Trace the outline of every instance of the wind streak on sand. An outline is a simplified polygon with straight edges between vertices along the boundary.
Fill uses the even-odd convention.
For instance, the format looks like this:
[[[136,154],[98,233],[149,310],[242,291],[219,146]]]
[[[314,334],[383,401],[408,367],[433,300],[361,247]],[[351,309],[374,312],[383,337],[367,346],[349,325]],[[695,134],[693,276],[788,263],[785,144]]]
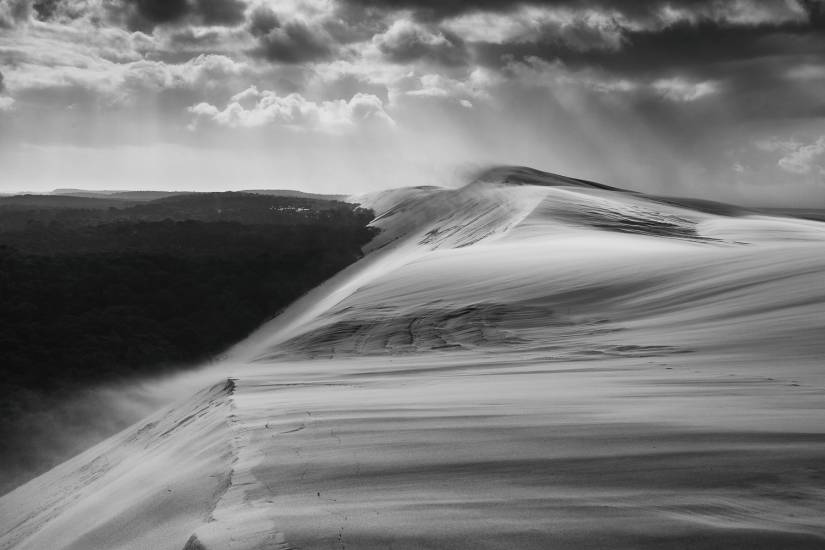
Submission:
[[[313,292],[232,351],[227,362],[196,374],[200,379],[214,378],[215,387],[122,433],[0,499],[0,548],[156,548],[160,549],[347,548],[823,548],[825,532],[825,224],[644,196],[522,168],[499,168],[458,190],[423,188],[392,191],[361,199],[380,214],[374,224],[382,229],[365,258]]]

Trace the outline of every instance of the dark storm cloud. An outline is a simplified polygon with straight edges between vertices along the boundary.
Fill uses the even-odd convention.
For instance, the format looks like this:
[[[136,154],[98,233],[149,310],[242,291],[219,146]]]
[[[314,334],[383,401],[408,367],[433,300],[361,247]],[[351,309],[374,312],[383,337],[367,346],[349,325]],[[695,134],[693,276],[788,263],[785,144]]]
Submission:
[[[624,31],[621,49],[614,51],[597,48],[586,49],[572,46],[549,35],[533,42],[496,44],[480,43],[475,45],[479,60],[487,66],[500,66],[509,60],[535,57],[550,61],[559,60],[574,68],[594,66],[613,72],[629,75],[654,74],[669,70],[675,70],[699,73],[725,71],[727,63],[767,57],[794,56],[825,56],[825,35],[793,25],[731,27],[707,21],[699,24],[680,23],[659,30]]]
[[[618,13],[627,17],[640,18],[657,16],[664,7],[699,14],[705,14],[725,7],[726,3],[718,0],[467,0],[342,0],[348,5],[392,11],[397,10],[412,10],[416,16],[423,19],[438,20],[458,15],[482,11],[505,13],[527,6],[583,10],[588,9]],[[807,12],[810,23],[821,28],[825,21],[825,0],[799,0],[799,5]],[[784,0],[759,0],[754,4],[767,6],[788,7]]]
[[[238,0],[198,0],[196,4],[204,25],[237,25],[243,21],[246,4]]]
[[[244,15],[246,8],[246,3],[239,0],[128,0],[110,8],[116,17],[124,15],[128,26],[134,30],[148,31],[159,25],[189,23],[205,25],[228,26],[240,25],[244,20]]]
[[[713,82],[715,101],[724,102],[730,111],[745,117],[765,118],[782,117],[822,117],[825,103],[819,94],[811,93],[811,82],[789,80],[788,70],[799,65],[822,66],[825,62],[825,34],[822,30],[823,1],[807,1],[806,12],[774,20],[763,16],[753,21],[743,21],[733,17],[726,18],[703,10],[708,3],[696,2],[691,4],[693,11],[677,22],[653,21],[635,28],[620,28],[621,40],[617,48],[585,47],[587,35],[582,34],[577,42],[572,42],[555,33],[542,33],[529,42],[473,43],[474,59],[483,65],[505,71],[513,64],[538,59],[551,63],[560,62],[569,71],[597,71],[606,80],[652,83],[659,79],[678,78],[693,82]],[[598,45],[598,36],[592,35],[593,45]]]
[[[32,5],[37,19],[44,21],[51,19],[55,14],[60,3],[60,0],[35,0]]]
[[[409,63],[422,60],[445,66],[458,66],[466,64],[469,58],[468,50],[463,40],[453,33],[442,30],[428,28],[409,23],[401,22],[379,37],[377,41],[378,48],[389,61],[396,63]]]
[[[318,33],[303,23],[295,21],[287,23],[280,27],[271,31],[266,35],[260,38],[260,47],[258,52],[269,60],[286,63],[299,63],[319,60],[329,57],[331,53],[331,48]]]
[[[104,18],[101,18],[100,5],[94,4],[91,7],[88,0],[34,0],[31,4],[34,18],[42,22],[65,23],[82,18],[86,18],[97,23],[101,23]],[[103,11],[118,12],[122,14],[126,12],[126,8],[119,4],[104,5]]]
[[[207,32],[196,32],[196,30],[190,27],[185,27],[171,34],[168,39],[170,45],[174,51],[179,51],[185,54],[189,52],[196,51],[202,53],[211,53],[217,50],[221,43],[221,34],[215,30],[211,30]]]
[[[456,15],[478,11],[508,12],[523,5],[567,5],[576,3],[571,1],[567,2],[561,1],[554,2],[513,0],[474,0],[468,1],[458,0],[344,0],[344,3],[355,7],[374,8],[387,11],[406,10],[412,10],[417,18],[427,20],[439,20]]]
[[[442,45],[432,55],[451,53],[446,59],[457,63],[463,50],[471,49],[482,65],[494,67],[531,57],[552,61],[558,60],[573,67],[593,67],[627,75],[659,73],[666,70],[691,70],[704,71],[706,67],[728,62],[780,55],[824,55],[825,0],[799,0],[798,4],[781,0],[737,4],[708,0],[469,0],[342,0],[343,4],[356,11],[367,9],[379,10],[391,14],[398,10],[409,10],[415,19],[431,25],[454,16],[480,12],[497,13],[506,16],[525,6],[562,9],[576,17],[563,25],[549,25],[530,36],[513,36],[508,39],[488,42],[481,40],[467,46],[458,40]],[[427,47],[412,32],[381,48],[392,61],[406,62],[427,54]],[[587,19],[594,14],[600,15],[602,24],[595,24]]]
[[[147,23],[151,25],[168,23],[180,20],[190,12],[190,6],[187,0],[133,0],[128,4],[134,7],[135,11],[135,17],[142,19]]]
[[[812,26],[818,29],[825,29],[825,0],[800,0],[808,15],[809,21]]]
[[[300,21],[281,22],[277,15],[268,8],[261,6],[252,11],[248,24],[248,31],[258,39],[258,47],[253,50],[252,54],[274,62],[293,64],[308,62],[327,58],[333,53],[329,38],[321,30],[312,28]]]
[[[178,64],[190,62],[199,56],[208,55],[217,55],[225,57],[234,53],[232,46],[227,47],[227,43],[234,39],[237,33],[229,35],[218,28],[211,27],[207,29],[187,26],[181,26],[163,35],[162,47],[152,53],[147,57],[154,61],[172,64]]]
[[[281,26],[280,20],[277,16],[270,8],[263,6],[258,6],[251,12],[248,26],[250,33],[256,36],[264,36],[273,30]]]
[[[510,12],[525,6],[553,8],[566,8],[580,10],[588,9],[615,12],[631,17],[641,17],[655,15],[660,8],[667,6],[671,8],[698,11],[720,5],[719,0],[533,0],[355,0],[342,0],[344,4],[352,7],[370,8],[388,11],[411,10],[417,18],[425,20],[442,20],[449,17],[482,11],[504,13]],[[806,3],[814,4],[821,3],[821,0],[802,0]]]
[[[1,71],[0,74],[0,94],[1,94],[5,93],[6,89],[4,82],[4,77]]]

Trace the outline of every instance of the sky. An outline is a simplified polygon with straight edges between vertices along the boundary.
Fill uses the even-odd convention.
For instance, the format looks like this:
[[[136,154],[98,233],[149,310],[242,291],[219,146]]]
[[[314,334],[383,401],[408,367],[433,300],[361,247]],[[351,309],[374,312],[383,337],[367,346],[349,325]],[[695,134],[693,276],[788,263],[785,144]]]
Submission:
[[[481,169],[498,164],[523,165],[640,191],[756,204],[825,207],[825,0],[466,0],[0,0],[0,192],[45,191],[57,188],[203,190],[286,188],[325,193],[357,193],[410,185],[455,185]]]

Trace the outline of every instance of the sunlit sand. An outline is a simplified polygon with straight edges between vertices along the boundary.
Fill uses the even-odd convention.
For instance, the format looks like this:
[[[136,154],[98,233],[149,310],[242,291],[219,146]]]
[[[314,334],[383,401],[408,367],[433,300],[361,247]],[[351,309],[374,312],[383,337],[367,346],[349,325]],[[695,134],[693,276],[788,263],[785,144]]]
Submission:
[[[662,548],[824,548],[825,539],[825,223],[731,211],[726,215],[522,169],[499,169],[458,190],[427,188],[384,192],[359,199],[377,211],[379,234],[366,257],[311,293],[227,354],[225,361],[182,377],[197,392],[0,498],[0,549],[181,549]]]

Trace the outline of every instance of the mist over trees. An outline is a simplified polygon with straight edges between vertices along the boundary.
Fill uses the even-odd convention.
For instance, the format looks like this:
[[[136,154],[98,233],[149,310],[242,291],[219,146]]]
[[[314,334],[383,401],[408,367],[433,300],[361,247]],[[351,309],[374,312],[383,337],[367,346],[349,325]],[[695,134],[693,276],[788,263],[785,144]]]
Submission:
[[[175,371],[210,359],[241,339],[301,295],[361,256],[361,247],[372,238],[371,212],[336,201],[239,193],[179,195],[139,204],[89,199],[60,201],[52,197],[0,198],[0,372],[4,381],[0,396],[0,492],[4,492],[88,446],[82,436],[84,418],[101,404],[78,397],[98,385]],[[123,419],[99,419],[97,431],[121,429]]]

